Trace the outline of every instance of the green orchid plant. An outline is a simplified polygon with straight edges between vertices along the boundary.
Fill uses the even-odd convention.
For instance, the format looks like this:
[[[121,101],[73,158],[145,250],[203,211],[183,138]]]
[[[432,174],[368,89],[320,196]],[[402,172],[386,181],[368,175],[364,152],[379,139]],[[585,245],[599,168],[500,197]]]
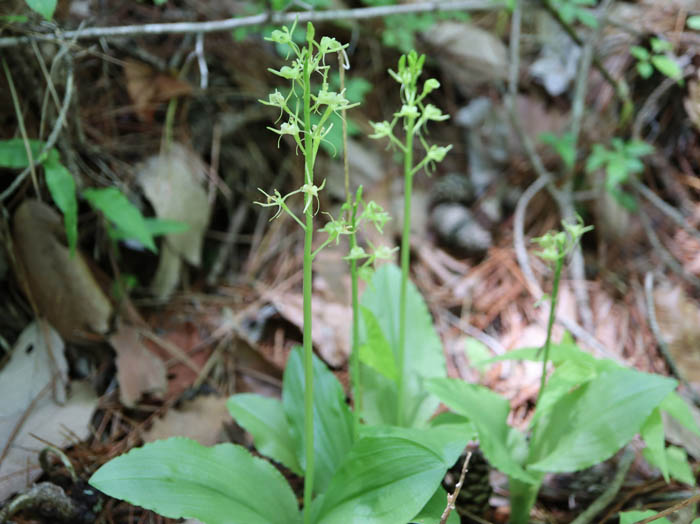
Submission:
[[[262,103],[279,109],[282,123],[270,129],[281,138],[289,137],[304,157],[304,185],[285,195],[274,189],[258,204],[275,210],[273,218],[288,214],[304,231],[303,301],[303,346],[292,349],[283,375],[282,400],[251,394],[232,395],[227,404],[234,419],[252,435],[258,452],[272,460],[255,457],[246,448],[228,443],[206,447],[186,438],[173,438],[144,445],[108,462],[93,475],[89,483],[103,492],[173,518],[195,518],[209,524],[344,524],[351,521],[371,524],[434,523],[441,520],[447,498],[440,484],[448,468],[453,465],[475,431],[470,423],[438,421],[425,429],[361,424],[360,396],[366,398],[376,391],[371,380],[360,386],[358,359],[364,355],[365,368],[379,363],[371,347],[358,346],[359,322],[352,343],[358,349],[350,359],[356,410],[351,410],[340,382],[313,352],[311,336],[312,262],[321,249],[345,236],[350,236],[349,262],[356,292],[358,274],[369,273],[374,260],[392,255],[387,247],[367,251],[358,244],[356,233],[363,224],[373,224],[380,232],[388,216],[376,203],[363,201],[361,188],[345,205],[343,217],[329,220],[321,230],[327,237],[314,249],[314,220],[319,210],[319,195],[326,182],[317,183],[313,174],[320,145],[330,130],[329,116],[354,107],[343,95],[328,88],[329,59],[345,52],[346,46],[327,36],[316,42],[313,25],[307,24],[305,46],[298,46],[291,37],[295,27],[274,31],[269,40],[290,50],[291,64],[271,72],[291,82],[291,88],[285,96],[277,89]],[[428,313],[416,291],[409,288],[404,300],[420,313],[419,327],[435,337]],[[302,510],[280,470],[304,477]],[[294,196],[302,196],[302,217],[296,216],[292,202]],[[370,323],[365,331],[380,340],[385,336]],[[360,307],[354,292],[352,305],[356,316],[369,310]],[[372,285],[382,285],[382,279],[373,274]],[[312,79],[320,79],[320,88],[314,91]],[[455,524],[459,518],[453,513],[448,523]],[[437,158],[435,153],[418,168]]]

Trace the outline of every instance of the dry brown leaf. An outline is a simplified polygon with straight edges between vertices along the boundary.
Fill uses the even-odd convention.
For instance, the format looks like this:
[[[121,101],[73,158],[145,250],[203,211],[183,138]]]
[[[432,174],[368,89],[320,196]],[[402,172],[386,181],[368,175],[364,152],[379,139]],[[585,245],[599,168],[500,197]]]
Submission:
[[[23,412],[14,422],[0,422],[0,449],[4,449],[17,424],[22,424],[9,447],[8,452],[0,466],[0,502],[5,500],[14,493],[27,487],[43,473],[38,464],[38,452],[46,446],[45,441],[62,448],[74,441],[87,438],[90,433],[89,424],[98,401],[97,396],[87,383],[73,381],[67,401],[62,405],[55,403],[49,391],[45,391],[34,403],[29,414],[22,423]]]
[[[696,78],[688,82],[688,95],[684,100],[684,106],[689,118],[698,131],[700,128],[700,71]]]
[[[226,404],[227,398],[210,395],[202,395],[189,402],[185,403],[180,409],[170,409],[163,418],[156,420],[150,430],[146,431],[143,438],[145,442],[152,442],[159,439],[164,439],[175,436],[187,437],[195,440],[206,447],[228,440],[223,429],[223,423],[231,421]]]
[[[351,319],[351,308],[345,305],[324,301],[318,297],[314,297],[312,308],[313,319],[312,326],[312,337],[313,343],[321,356],[331,367],[340,367],[346,362],[350,351],[349,343]],[[303,297],[298,294],[286,293],[284,294],[271,294],[267,297],[274,305],[282,316],[303,331]]]
[[[63,241],[63,226],[59,215],[47,205],[32,199],[26,199],[15,212],[13,236],[17,254],[18,272],[31,301],[36,305],[39,313],[46,318],[65,340],[72,341],[79,340],[89,333],[105,334],[109,328],[112,311],[111,303],[102,291],[83,256],[78,250],[73,257]]]
[[[144,122],[152,122],[156,104],[169,100],[169,99],[191,93],[192,87],[187,83],[170,75],[159,73],[146,64],[129,58],[124,64],[127,92],[134,103],[136,115]]]
[[[662,284],[655,289],[653,294],[656,308],[656,315],[660,330],[668,346],[669,351],[684,376],[691,382],[700,384],[700,309],[697,304],[688,297],[680,286],[672,286],[668,284]]]
[[[149,158],[141,167],[137,179],[143,190],[145,195],[154,207],[156,214],[160,219],[182,222],[189,227],[184,232],[165,234],[165,243],[161,250],[159,267],[151,285],[152,292],[161,299],[171,294],[179,281],[182,259],[195,266],[200,266],[203,236],[209,221],[210,208],[206,192],[202,186],[205,170],[201,160],[182,145],[172,144],[166,152]]]
[[[13,346],[9,360],[0,372],[0,425],[7,425],[6,417],[14,417],[22,414],[44,391],[53,391],[53,396],[60,402],[64,402],[66,395],[65,388],[68,382],[68,366],[64,354],[64,344],[57,332],[41,319],[28,325],[22,332]]]
[[[108,338],[116,353],[117,378],[120,386],[120,401],[126,406],[134,406],[144,393],[164,393],[167,388],[166,368],[162,360],[155,355],[144,345],[138,329],[125,325],[120,325],[116,333]]]

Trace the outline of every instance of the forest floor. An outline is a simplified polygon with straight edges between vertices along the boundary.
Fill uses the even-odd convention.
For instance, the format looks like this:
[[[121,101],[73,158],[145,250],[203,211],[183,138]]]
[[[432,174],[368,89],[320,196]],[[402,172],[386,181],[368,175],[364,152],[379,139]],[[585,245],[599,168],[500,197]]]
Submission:
[[[60,31],[153,23],[221,20],[261,11],[256,1],[171,0],[160,6],[139,0],[94,2],[62,0],[52,22],[42,22],[20,2],[1,16],[0,49],[3,65],[0,113],[3,141],[26,136],[51,141],[79,189],[117,187],[147,217],[181,221],[191,226],[176,244],[156,236],[157,253],[132,240],[114,240],[115,231],[82,199],[78,208],[78,259],[69,254],[60,217],[49,204],[49,190],[33,171],[13,186],[21,169],[3,166],[0,181],[1,234],[0,269],[0,404],[0,505],[38,481],[53,480],[85,506],[85,521],[116,523],[175,522],[117,500],[84,501],[85,481],[103,463],[141,443],[182,434],[208,445],[231,440],[251,446],[251,439],[231,421],[225,399],[238,391],[280,396],[282,374],[290,347],[301,343],[303,233],[292,219],[271,220],[272,211],[254,204],[265,192],[294,190],[303,178],[303,161],[294,143],[268,131],[278,115],[258,102],[283,84],[267,70],[285,64],[272,43],[263,40],[271,25],[202,34],[171,32],[71,39]],[[569,331],[586,351],[650,373],[680,374],[690,387],[700,382],[700,74],[700,34],[685,23],[700,7],[689,0],[647,0],[606,4],[605,24],[595,31],[578,22],[558,22],[542,1],[525,7],[518,63],[513,68],[510,12],[496,7],[462,13],[396,15],[380,18],[317,23],[316,33],[350,43],[347,53],[352,67],[344,74],[348,99],[362,104],[348,113],[350,188],[363,184],[366,199],[380,203],[392,216],[383,236],[364,236],[375,245],[398,246],[402,220],[402,175],[392,151],[369,137],[372,121],[391,120],[400,96],[387,72],[411,46],[426,54],[426,74],[439,80],[442,88],[430,99],[452,118],[429,129],[431,142],[454,147],[433,175],[416,174],[412,213],[411,278],[424,297],[444,346],[448,375],[487,386],[510,400],[510,424],[526,430],[539,392],[541,364],[514,360],[479,367],[479,360],[518,348],[544,344],[549,308],[538,303],[551,284],[551,269],[537,258],[531,239],[559,227],[563,214],[577,213],[596,229],[584,237],[579,259],[570,265],[561,285],[555,341]],[[346,387],[351,314],[348,272],[343,244],[326,248],[314,263],[314,347]],[[539,522],[570,522],[598,496],[616,470],[616,458],[583,473],[548,476],[532,517]],[[674,481],[668,484],[641,457],[639,442],[637,456],[625,483],[599,522],[613,522],[621,508],[663,509],[693,494],[694,487]],[[327,180],[319,206],[337,218],[345,198],[342,146],[339,124],[321,155],[318,171]],[[506,522],[509,514],[506,478],[492,471],[490,504],[481,517],[487,522]],[[30,353],[49,328],[57,340],[41,364],[9,366],[13,352]],[[64,451],[79,479],[75,484],[60,464],[46,472],[35,457],[45,444]],[[678,431],[666,437],[686,450],[695,469],[700,461],[700,440]],[[651,62],[647,72],[633,46],[676,62],[681,78]],[[594,151],[602,146],[618,157],[587,169]],[[638,158],[623,146],[639,139],[654,147]],[[361,3],[314,3],[314,9],[363,7]],[[42,522],[21,511],[12,518],[17,523]],[[671,47],[655,54],[652,39],[666,40]],[[517,92],[509,100],[508,83],[515,73]],[[34,39],[48,31],[59,40]],[[589,52],[596,56],[589,68],[583,65]]]

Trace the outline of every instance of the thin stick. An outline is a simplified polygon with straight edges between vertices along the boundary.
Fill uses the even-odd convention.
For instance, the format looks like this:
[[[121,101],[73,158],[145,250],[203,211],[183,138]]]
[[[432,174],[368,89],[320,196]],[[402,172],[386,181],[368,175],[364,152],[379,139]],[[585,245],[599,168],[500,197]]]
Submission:
[[[614,477],[605,490],[593,503],[572,522],[572,524],[587,524],[613,501],[620,490],[626,476],[635,457],[635,453],[628,446],[618,464],[618,468]]]
[[[700,232],[689,224],[687,218],[685,217],[673,207],[659,197],[644,184],[638,180],[631,180],[632,184],[635,190],[643,197],[648,200],[651,204],[668,217],[677,225],[682,228],[685,232],[699,240],[700,240]]]
[[[37,158],[40,158],[53,147],[58,139],[61,130],[65,121],[72,97],[73,91],[73,75],[72,66],[69,60],[69,70],[67,74],[67,79],[64,93],[63,104],[57,118],[52,130]],[[19,187],[26,177],[36,165],[33,161],[29,166],[16,177],[7,189],[0,194],[0,203],[5,200]]]
[[[639,213],[644,230],[653,248],[658,252],[659,256],[664,264],[676,273],[687,282],[700,290],[700,278],[684,270],[682,266],[673,256],[662,243],[653,227],[651,220],[644,210],[640,208]]]
[[[472,455],[472,451],[469,451],[466,457],[462,467],[460,476],[453,493],[447,495],[447,505],[441,517],[440,524],[446,524],[448,518],[452,510],[455,509],[455,503],[462,487],[464,482],[470,460]]]
[[[39,33],[29,36],[0,38],[0,49],[25,44],[34,39],[49,41],[59,41],[70,38],[83,39],[96,39],[104,37],[118,37],[131,36],[225,32],[236,28],[266,24],[281,25],[296,22],[300,24],[307,22],[334,21],[339,19],[348,20],[379,18],[391,15],[430,12],[477,11],[491,11],[500,10],[505,7],[505,2],[486,0],[454,0],[443,2],[431,2],[362,8],[321,11],[263,13],[246,17],[239,17],[213,21],[201,22],[154,23],[150,24],[90,28],[78,31],[65,31],[58,34]]]
[[[649,517],[635,524],[647,524],[654,521],[664,517],[687,506],[695,503],[700,501],[700,493],[699,493],[661,512],[654,516]]]
[[[2,58],[2,65],[9,88],[17,120],[18,125],[25,147],[29,169],[37,198],[41,201],[41,195],[39,190],[38,179],[35,168],[36,164],[31,149],[22,111],[12,75],[4,58]]]

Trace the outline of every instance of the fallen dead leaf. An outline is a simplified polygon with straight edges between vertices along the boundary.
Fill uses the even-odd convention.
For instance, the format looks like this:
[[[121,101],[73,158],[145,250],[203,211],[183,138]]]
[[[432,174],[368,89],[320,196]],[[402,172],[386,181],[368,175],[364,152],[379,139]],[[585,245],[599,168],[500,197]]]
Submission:
[[[21,333],[12,349],[10,359],[0,372],[0,425],[6,425],[8,421],[3,422],[4,417],[14,417],[23,413],[42,392],[53,390],[53,396],[60,402],[64,401],[66,396],[65,388],[68,381],[68,366],[64,354],[64,344],[58,333],[44,321],[40,320],[28,325]]]
[[[680,286],[673,286],[669,284],[661,284],[653,292],[656,309],[656,315],[660,331],[666,342],[671,355],[687,380],[693,383],[700,383],[700,309],[697,304],[688,297]]]
[[[167,101],[175,97],[186,95],[192,92],[192,87],[187,83],[172,76],[154,71],[150,66],[132,59],[127,59],[124,65],[127,91],[134,104],[136,113],[143,122],[152,122],[157,104]]]
[[[138,329],[127,325],[120,325],[116,333],[109,337],[109,342],[116,352],[117,379],[120,387],[120,401],[126,406],[134,406],[144,393],[163,394],[167,388],[166,370],[163,361],[146,348],[143,342]]]
[[[151,285],[152,292],[159,298],[165,298],[171,294],[179,282],[182,263],[182,259],[195,266],[200,266],[203,236],[209,221],[210,207],[206,193],[202,185],[205,169],[198,157],[179,144],[171,144],[167,151],[149,158],[141,167],[137,179],[143,190],[145,195],[154,207],[157,217],[161,219],[181,222],[189,226],[186,231],[167,234],[161,251],[158,269]]]
[[[9,445],[6,455],[0,464],[0,502],[4,501],[14,493],[23,490],[43,474],[38,464],[38,452],[46,446],[45,442],[49,442],[58,448],[62,448],[74,441],[87,438],[89,434],[89,424],[98,401],[97,396],[88,384],[81,382],[73,382],[66,402],[62,405],[56,404],[47,390],[35,401],[26,419],[22,422],[23,412],[14,422],[10,421],[0,423],[0,445],[2,449]],[[22,425],[10,443],[9,441],[18,423]]]
[[[349,344],[351,317],[351,310],[349,306],[331,302],[327,302],[318,297],[314,297],[312,308],[313,319],[312,328],[312,340],[321,357],[332,367],[340,367],[346,362],[350,351]],[[303,299],[301,295],[289,293],[277,294],[271,293],[267,298],[272,302],[282,316],[303,331]]]
[[[15,212],[13,238],[17,253],[17,271],[26,293],[37,308],[39,313],[46,318],[65,340],[72,341],[81,340],[89,333],[103,334],[107,332],[112,314],[112,306],[95,279],[82,254],[78,250],[72,257],[63,240],[63,226],[59,215],[50,207],[36,200],[26,199]]]
[[[175,436],[189,437],[205,446],[210,446],[228,440],[223,429],[223,423],[231,421],[226,404],[227,398],[210,395],[202,395],[185,404],[179,409],[170,409],[163,418],[156,420],[151,428],[145,432],[143,437],[145,442],[152,442],[159,439],[164,439]]]

